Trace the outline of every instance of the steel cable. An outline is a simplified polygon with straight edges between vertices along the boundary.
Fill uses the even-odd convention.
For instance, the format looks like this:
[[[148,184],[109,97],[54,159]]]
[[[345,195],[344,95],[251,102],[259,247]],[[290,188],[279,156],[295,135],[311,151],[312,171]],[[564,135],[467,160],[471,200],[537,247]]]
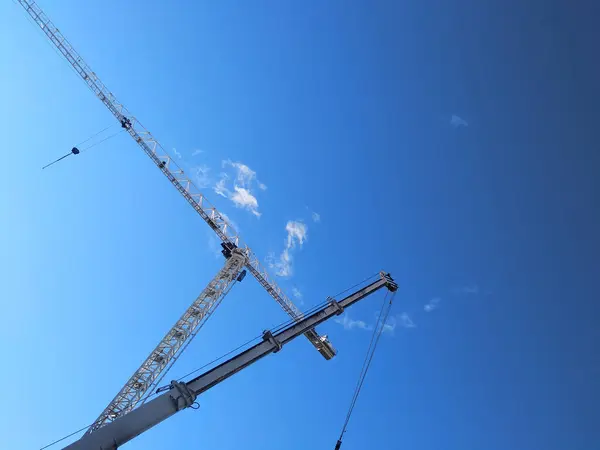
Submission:
[[[359,395],[363,385],[374,355],[392,306],[393,301],[395,294],[392,294],[387,305],[387,309],[385,304],[389,295],[389,291],[385,296],[375,329],[374,330],[369,345],[359,376],[351,402],[338,440],[336,444],[335,450],[339,450],[341,446],[343,436],[347,430],[347,427],[356,404]]]

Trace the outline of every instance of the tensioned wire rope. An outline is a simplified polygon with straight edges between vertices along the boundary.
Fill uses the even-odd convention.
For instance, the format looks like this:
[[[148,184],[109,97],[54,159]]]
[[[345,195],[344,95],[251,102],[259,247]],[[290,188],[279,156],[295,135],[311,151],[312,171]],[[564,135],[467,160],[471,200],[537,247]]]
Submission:
[[[371,338],[358,379],[340,435],[336,443],[335,450],[339,450],[341,447],[343,437],[347,430],[348,425],[365,380],[378,344],[391,309],[395,294],[390,295],[389,290],[384,298],[377,322],[372,334]],[[386,304],[389,296],[389,302]]]
[[[116,125],[116,123],[103,129],[89,137],[80,143],[74,146],[72,150],[68,153],[46,165],[41,168],[44,169],[48,167],[53,165],[58,162],[73,154],[78,154],[86,151],[110,139],[115,137],[119,134],[127,130],[123,129],[118,131],[98,141],[91,144],[84,148],[80,149],[79,147],[104,132]]]

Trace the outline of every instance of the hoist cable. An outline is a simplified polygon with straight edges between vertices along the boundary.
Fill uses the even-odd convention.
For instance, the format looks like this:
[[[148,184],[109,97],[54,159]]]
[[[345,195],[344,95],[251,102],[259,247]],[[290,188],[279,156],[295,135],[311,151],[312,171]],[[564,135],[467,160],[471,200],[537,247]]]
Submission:
[[[88,428],[94,424],[91,424],[86,426],[79,429],[80,430],[75,431],[70,434],[52,442],[53,443],[48,444],[39,450],[43,450],[52,446],[82,431]]]
[[[107,140],[112,138],[125,131],[127,131],[124,129],[122,129],[117,132],[101,140],[90,145],[83,149],[81,149],[81,152],[86,151],[94,147],[95,146],[100,144],[106,141]]]
[[[379,315],[377,323],[373,331],[367,352],[364,360],[350,405],[338,440],[336,444],[335,450],[339,450],[341,446],[343,436],[347,430],[347,427],[366,377],[367,373],[369,369],[378,344],[391,309],[394,297],[394,294],[392,294],[386,306],[386,302],[389,295],[389,290],[384,299]]]
[[[298,318],[291,318],[270,330],[273,334],[292,324],[296,323],[304,317],[309,315],[325,306],[326,304],[330,303],[331,299],[335,299],[341,295],[362,285],[376,277],[379,273],[379,272],[366,278],[360,282],[332,296],[328,296],[326,300],[314,306],[307,310],[301,312],[302,316]]]
[[[256,341],[262,337],[262,335],[256,337],[249,340],[243,344],[232,350],[194,370],[178,378],[177,381],[180,381],[205,368],[208,367],[221,360],[233,353],[247,346],[253,342]],[[148,396],[148,399],[156,394],[160,393],[171,388],[171,385],[166,385],[156,389],[154,393]]]
[[[355,389],[343,428],[342,434],[345,432],[347,425],[363,382],[370,359],[377,341],[382,329],[382,316],[383,316],[389,292],[388,291],[384,297],[377,321],[371,337],[367,351],[359,375],[355,388]]]
[[[181,381],[185,378],[187,378],[201,370],[206,368],[221,360],[235,352],[244,348],[248,346],[254,342],[259,340],[263,337],[262,333],[261,335],[255,337],[242,344],[236,348],[230,351],[194,370],[178,378],[177,381]],[[290,325],[295,320],[286,320],[286,321],[272,328],[270,331],[274,333]],[[157,388],[154,393],[150,394],[148,397],[148,399],[162,392],[171,388],[171,385],[164,385],[164,386]],[[310,308],[315,310],[325,305],[328,302],[324,302],[324,303],[315,307]]]
[[[117,132],[110,135],[101,140],[94,143],[82,149],[76,148],[81,145],[81,143],[74,147],[73,147],[72,151],[52,162],[41,168],[44,169],[60,161],[68,156],[72,154],[78,154],[82,152],[86,151],[106,141],[107,140],[112,138],[126,130],[122,129]],[[97,133],[91,137],[82,142],[83,143],[87,142],[94,137],[105,131],[111,127],[108,127],[103,130]]]
[[[180,381],[201,370],[206,368],[230,355],[235,352],[243,348],[248,346],[254,342],[259,340],[263,337],[263,333],[251,339],[232,350],[194,370],[178,378],[177,381]],[[285,328],[296,322],[294,319],[289,320],[289,319],[270,329],[271,333],[275,334]],[[321,303],[302,313],[307,316],[326,305],[328,301]],[[166,385],[157,389],[154,393],[154,395],[170,388],[170,385]]]
[[[114,123],[92,135],[83,141],[75,145],[77,147],[78,147],[89,141],[95,137],[106,131],[111,128],[118,124],[116,123]]]
[[[339,296],[357,287],[362,285],[379,275],[379,272],[376,273],[366,278],[360,282],[338,293],[333,296],[334,298]]]

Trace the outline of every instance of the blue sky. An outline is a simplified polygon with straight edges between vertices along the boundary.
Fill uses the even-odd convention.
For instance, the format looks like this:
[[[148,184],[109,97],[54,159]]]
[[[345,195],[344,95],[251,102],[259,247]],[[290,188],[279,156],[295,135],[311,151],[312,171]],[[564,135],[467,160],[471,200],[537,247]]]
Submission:
[[[595,422],[600,370],[597,294],[600,266],[597,135],[598,68],[593,43],[599,41],[592,2],[578,2],[579,9],[564,10],[550,2],[237,2],[167,3],[107,0],[100,5],[59,0],[40,4],[112,91],[155,135],[205,187],[206,195],[238,225],[245,239],[266,262],[290,296],[297,290],[306,308],[382,269],[390,271],[401,284],[390,322],[344,440],[343,449],[391,448],[467,450],[586,449],[600,440]],[[41,172],[40,167],[113,122],[111,116],[59,58],[15,3],[1,2],[0,127],[4,149],[0,194],[1,296],[0,335],[5,343],[0,377],[6,409],[0,428],[5,448],[37,448],[93,421],[147,354],[220,267],[208,228],[129,138],[123,134]],[[322,326],[340,353],[327,363],[302,339],[201,396],[199,411],[185,411],[125,446],[130,449],[176,448],[277,449],[334,448],[380,302],[379,295],[352,308],[342,319]],[[232,291],[169,375],[176,378],[285,319],[285,315],[250,276]]]

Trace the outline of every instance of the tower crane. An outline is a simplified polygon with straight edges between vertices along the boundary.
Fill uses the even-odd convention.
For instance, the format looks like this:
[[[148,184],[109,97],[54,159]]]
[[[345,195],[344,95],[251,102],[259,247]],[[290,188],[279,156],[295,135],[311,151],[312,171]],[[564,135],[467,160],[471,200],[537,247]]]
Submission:
[[[144,432],[182,410],[194,405],[198,396],[238,372],[270,354],[278,352],[287,343],[319,324],[342,312],[346,308],[384,287],[393,293],[399,288],[389,274],[381,272],[379,279],[338,301],[332,298],[304,318],[278,330],[265,331],[260,342],[232,357],[228,360],[187,382],[172,381],[169,386],[169,390],[90,434],[85,434],[82,438],[66,447],[65,450],[114,450]],[[341,441],[337,441],[336,450],[340,448]]]
[[[17,0],[34,22],[42,31],[94,94],[106,107],[130,136],[222,241],[223,253],[226,259],[225,265],[216,275],[130,378],[89,429],[87,433],[92,433],[135,408],[140,402],[144,403],[165,374],[198,332],[235,283],[244,277],[247,269],[292,319],[300,322],[304,316],[270,276],[254,253],[241,239],[239,235],[222,214],[211,204],[154,137],[114,96],[37,4],[34,0]],[[320,336],[312,326],[302,332],[325,359],[332,359],[337,353],[326,336]]]

